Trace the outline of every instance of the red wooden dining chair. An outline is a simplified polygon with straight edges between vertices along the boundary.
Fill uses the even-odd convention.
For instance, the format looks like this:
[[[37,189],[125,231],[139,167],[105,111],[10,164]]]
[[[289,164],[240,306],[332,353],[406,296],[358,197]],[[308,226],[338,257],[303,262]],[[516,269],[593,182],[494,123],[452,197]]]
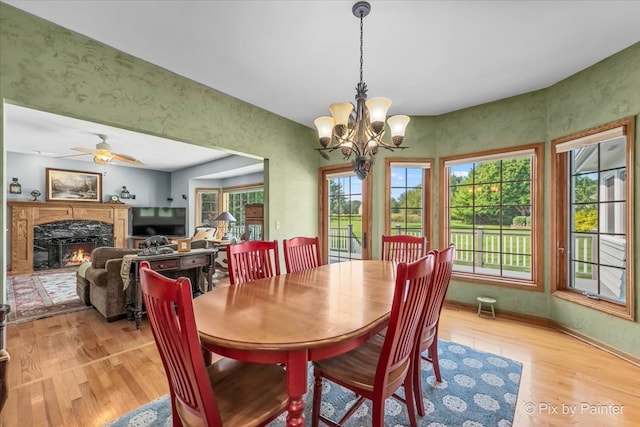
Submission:
[[[149,263],[145,261],[140,265],[140,282],[150,324],[156,344],[162,360],[169,383],[173,422],[173,426],[262,426],[274,419],[286,409],[287,399],[285,371],[276,365],[246,363],[224,358],[209,367],[205,366],[192,306],[191,282],[186,278],[170,279],[150,269]]]
[[[398,264],[392,306],[385,336],[376,335],[362,345],[342,355],[314,362],[314,387],[312,425],[317,427],[320,419],[331,425],[340,425],[355,412],[365,399],[372,400],[372,426],[380,427],[384,426],[384,403],[387,398],[392,396],[406,404],[411,427],[417,426],[412,383],[415,348],[419,323],[427,299],[434,259],[434,255],[428,255],[414,262]],[[323,377],[356,393],[358,399],[337,424],[320,415],[322,384]],[[403,385],[406,398],[399,397],[394,393]]]
[[[391,236],[387,235],[382,235],[382,250],[381,259],[384,260],[400,262],[411,262],[426,255],[427,241],[425,236],[395,235]]]
[[[424,417],[425,413],[424,409],[420,369],[421,358],[432,363],[435,376],[438,382],[442,381],[439,367],[437,341],[438,343],[438,328],[441,311],[450,280],[455,252],[455,245],[450,245],[447,249],[440,251],[433,250],[428,253],[434,253],[435,259],[429,295],[421,323],[419,335],[419,339],[414,357],[415,368],[413,372],[414,376],[414,383],[416,406],[420,415]],[[421,353],[428,350],[427,356]]]
[[[296,237],[289,239],[283,239],[283,249],[286,269],[288,273],[305,270],[320,266],[322,263],[318,237]]]
[[[227,258],[230,283],[232,285],[240,284],[259,279],[280,275],[280,266],[277,239],[273,241],[247,241],[233,245],[227,246]]]

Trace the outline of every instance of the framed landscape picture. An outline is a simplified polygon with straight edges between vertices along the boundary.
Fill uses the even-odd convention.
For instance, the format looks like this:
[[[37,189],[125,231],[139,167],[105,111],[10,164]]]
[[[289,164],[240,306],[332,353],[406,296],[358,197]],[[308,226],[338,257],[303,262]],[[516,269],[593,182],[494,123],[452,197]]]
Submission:
[[[102,174],[100,173],[78,171],[46,168],[46,200],[51,201],[75,201],[98,202],[102,202]]]

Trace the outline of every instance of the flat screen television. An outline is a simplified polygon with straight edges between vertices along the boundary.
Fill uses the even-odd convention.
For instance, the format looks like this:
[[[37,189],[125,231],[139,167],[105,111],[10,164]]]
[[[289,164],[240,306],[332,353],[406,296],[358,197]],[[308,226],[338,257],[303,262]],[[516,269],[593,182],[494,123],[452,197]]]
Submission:
[[[186,236],[186,208],[172,207],[133,207],[130,211],[131,216],[130,220],[131,228],[131,235],[136,236],[150,236],[154,235],[177,236]]]

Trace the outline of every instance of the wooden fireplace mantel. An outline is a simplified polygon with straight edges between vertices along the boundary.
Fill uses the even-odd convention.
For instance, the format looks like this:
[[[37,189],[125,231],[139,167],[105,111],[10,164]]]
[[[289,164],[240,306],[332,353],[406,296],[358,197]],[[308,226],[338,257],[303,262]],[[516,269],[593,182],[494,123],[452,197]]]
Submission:
[[[7,274],[11,275],[33,273],[33,256],[34,234],[33,227],[37,225],[61,221],[74,220],[84,220],[97,221],[113,225],[114,241],[114,247],[127,248],[128,220],[128,211],[131,206],[124,204],[79,202],[32,202],[10,201],[6,203],[10,210],[9,216],[11,221],[10,250],[11,267]]]

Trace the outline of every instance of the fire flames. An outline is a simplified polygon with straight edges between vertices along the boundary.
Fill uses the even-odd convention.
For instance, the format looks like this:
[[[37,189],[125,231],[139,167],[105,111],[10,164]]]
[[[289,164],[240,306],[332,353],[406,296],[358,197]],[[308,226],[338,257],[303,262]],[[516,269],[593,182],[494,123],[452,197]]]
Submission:
[[[65,266],[79,265],[85,262],[91,262],[91,254],[84,251],[84,249],[79,249],[73,252],[67,259]]]

